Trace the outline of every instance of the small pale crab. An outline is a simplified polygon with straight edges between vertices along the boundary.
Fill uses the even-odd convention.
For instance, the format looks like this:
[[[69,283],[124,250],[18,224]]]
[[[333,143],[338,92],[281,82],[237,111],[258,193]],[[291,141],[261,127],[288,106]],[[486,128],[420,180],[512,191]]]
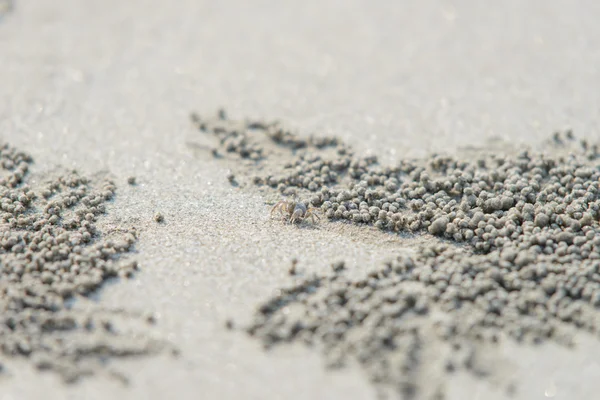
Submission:
[[[320,221],[320,218],[316,211],[317,209],[309,205],[308,207],[302,202],[294,200],[281,200],[271,209],[271,216],[274,212],[278,211],[282,217],[290,223],[298,223],[310,218],[312,223],[315,223],[315,218]]]

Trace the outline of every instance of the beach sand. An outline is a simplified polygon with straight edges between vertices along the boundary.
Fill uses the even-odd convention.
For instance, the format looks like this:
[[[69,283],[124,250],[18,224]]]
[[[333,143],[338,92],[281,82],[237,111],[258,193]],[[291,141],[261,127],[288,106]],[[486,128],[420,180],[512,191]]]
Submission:
[[[556,130],[570,128],[581,138],[597,139],[599,126],[600,40],[596,27],[600,8],[590,2],[536,1],[508,1],[493,5],[474,2],[400,2],[384,6],[361,1],[247,2],[240,1],[159,3],[151,1],[16,1],[12,10],[0,16],[0,139],[33,156],[32,182],[58,167],[74,169],[89,177],[101,172],[113,178],[118,190],[101,223],[103,227],[134,226],[140,234],[132,256],[141,268],[132,280],[120,280],[105,286],[94,299],[103,306],[153,313],[157,323],[147,332],[178,347],[179,357],[167,353],[138,358],[110,360],[110,366],[130,378],[129,386],[100,373],[69,386],[53,373],[37,373],[27,361],[7,359],[0,380],[0,399],[127,398],[159,399],[174,396],[180,399],[269,399],[374,398],[375,390],[358,367],[327,371],[319,352],[295,344],[265,352],[257,341],[224,325],[229,318],[239,325],[249,321],[257,306],[291,281],[287,271],[293,257],[307,273],[320,271],[342,257],[350,269],[380,263],[411,246],[401,237],[325,220],[313,229],[300,229],[269,218],[269,198],[258,191],[235,187],[228,182],[228,160],[216,160],[203,148],[210,145],[188,119],[192,111],[210,115],[223,106],[234,117],[281,119],[306,134],[319,133],[338,136],[363,154],[373,154],[390,163],[427,154],[493,146],[500,142],[516,147],[538,145]],[[544,398],[591,399],[597,396],[600,365],[594,356],[600,348],[597,340],[582,335],[575,350],[548,343],[540,347],[501,345],[504,374],[520,388],[511,398],[503,385],[458,372],[447,384],[447,399]],[[164,216],[162,223],[155,222],[156,212]],[[126,183],[129,176],[136,177],[136,185]]]

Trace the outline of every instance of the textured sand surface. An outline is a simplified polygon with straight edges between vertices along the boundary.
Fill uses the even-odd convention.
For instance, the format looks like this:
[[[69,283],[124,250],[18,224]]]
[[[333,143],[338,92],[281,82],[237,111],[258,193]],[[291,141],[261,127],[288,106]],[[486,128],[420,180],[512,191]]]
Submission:
[[[119,187],[116,200],[109,207],[108,223],[136,225],[140,233],[136,256],[142,271],[134,279],[106,287],[101,293],[102,305],[156,312],[158,333],[181,349],[181,358],[162,356],[112,363],[133,381],[129,387],[99,376],[68,387],[52,374],[39,374],[26,365],[0,376],[0,398],[166,398],[238,398],[259,399],[370,398],[375,394],[358,369],[327,372],[318,354],[298,346],[265,353],[255,341],[223,328],[226,318],[244,321],[259,303],[288,281],[287,266],[294,256],[304,268],[323,268],[341,256],[350,261],[349,267],[386,260],[404,245],[400,238],[381,234],[381,241],[353,227],[335,224],[313,230],[299,229],[270,220],[264,197],[229,186],[226,164],[214,162],[210,154],[192,150],[185,142],[203,142],[187,117],[193,109],[207,114],[224,105],[232,115],[283,118],[305,132],[333,133],[360,150],[394,162],[407,155],[489,144],[499,137],[509,142],[535,144],[556,129],[571,127],[580,137],[599,137],[600,37],[597,31],[600,6],[590,1],[508,1],[494,6],[473,1],[401,3],[385,7],[357,1],[253,2],[251,6],[242,1],[157,3],[152,1],[41,1],[17,1],[12,12],[0,15],[0,138],[35,157],[34,174],[58,164],[90,175],[107,169]],[[584,336],[575,352],[548,344],[542,348],[508,347],[502,349],[521,388],[514,398],[596,399],[600,366],[596,358],[600,345]],[[449,386],[448,398],[506,398],[505,392],[484,381],[460,375]],[[154,222],[156,211],[164,214],[164,224]],[[137,176],[137,186],[126,185],[128,176]]]

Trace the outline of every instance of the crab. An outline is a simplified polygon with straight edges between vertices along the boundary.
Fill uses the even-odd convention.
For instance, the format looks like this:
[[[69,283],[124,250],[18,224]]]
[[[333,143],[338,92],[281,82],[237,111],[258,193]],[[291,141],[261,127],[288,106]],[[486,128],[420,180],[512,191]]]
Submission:
[[[320,219],[319,215],[316,213],[316,209],[310,206],[307,207],[303,202],[299,202],[294,200],[283,200],[274,205],[271,211],[271,216],[275,211],[279,211],[283,218],[288,220],[289,223],[296,223],[301,222],[310,217],[312,223],[315,223],[315,216],[319,221]]]

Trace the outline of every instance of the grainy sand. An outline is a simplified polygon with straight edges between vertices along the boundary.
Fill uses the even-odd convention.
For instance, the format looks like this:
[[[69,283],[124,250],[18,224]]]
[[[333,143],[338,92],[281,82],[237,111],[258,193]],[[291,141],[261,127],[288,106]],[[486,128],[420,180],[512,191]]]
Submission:
[[[600,37],[596,27],[600,9],[590,2],[509,1],[494,5],[465,2],[452,5],[434,1],[384,7],[358,1],[322,1],[295,3],[227,1],[203,5],[190,0],[164,5],[151,1],[66,1],[16,1],[11,12],[0,10],[0,139],[33,156],[30,180],[41,179],[56,168],[76,168],[83,176],[109,175],[118,187],[103,222],[111,226],[136,226],[139,233],[134,256],[142,269],[134,278],[106,286],[94,299],[103,307],[155,313],[157,322],[151,333],[177,345],[181,357],[162,354],[141,359],[111,361],[109,365],[131,379],[129,387],[101,374],[67,387],[56,374],[36,372],[29,363],[9,359],[0,378],[0,394],[6,398],[145,398],[239,398],[256,399],[373,398],[376,393],[359,367],[327,372],[320,354],[298,345],[267,352],[246,335],[225,330],[225,320],[248,321],[256,307],[290,282],[288,267],[293,257],[307,273],[321,271],[343,256],[348,270],[379,264],[407,247],[401,236],[374,236],[355,226],[324,222],[315,229],[300,229],[269,219],[269,197],[229,184],[227,162],[215,162],[210,152],[188,146],[190,142],[207,145],[189,120],[189,112],[211,113],[221,105],[237,117],[279,118],[308,134],[314,132],[338,136],[363,154],[375,154],[388,163],[436,152],[496,146],[499,138],[515,147],[538,144],[556,129],[572,128],[578,137],[597,138],[600,119],[598,104]],[[513,398],[596,398],[600,366],[595,358],[600,346],[595,339],[579,334],[574,351],[551,344],[538,348],[506,344],[499,350],[508,373],[520,386]],[[447,398],[507,398],[505,389],[459,372],[447,386]],[[156,213],[163,214],[163,223],[155,222]],[[130,176],[136,176],[136,185],[127,184]]]

